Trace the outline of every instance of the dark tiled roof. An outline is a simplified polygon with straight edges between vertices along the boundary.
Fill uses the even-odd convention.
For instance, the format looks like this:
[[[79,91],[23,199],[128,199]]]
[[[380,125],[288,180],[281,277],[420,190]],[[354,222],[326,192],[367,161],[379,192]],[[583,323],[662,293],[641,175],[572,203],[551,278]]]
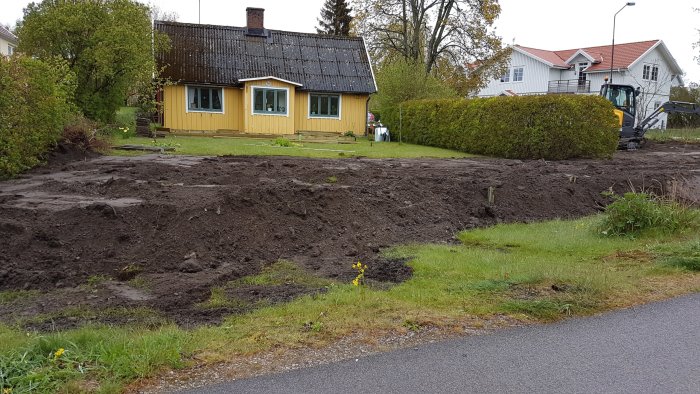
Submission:
[[[342,38],[322,35],[268,30],[268,37],[246,36],[246,28],[156,21],[155,29],[167,34],[171,41],[171,51],[157,55],[158,64],[165,67],[164,76],[183,83],[205,83],[225,85],[239,85],[241,79],[272,76],[304,85],[299,89],[326,92],[372,93],[376,90],[371,68],[363,40],[359,38]]]
[[[8,41],[13,44],[17,44],[17,37],[12,33],[0,24],[0,37]]]

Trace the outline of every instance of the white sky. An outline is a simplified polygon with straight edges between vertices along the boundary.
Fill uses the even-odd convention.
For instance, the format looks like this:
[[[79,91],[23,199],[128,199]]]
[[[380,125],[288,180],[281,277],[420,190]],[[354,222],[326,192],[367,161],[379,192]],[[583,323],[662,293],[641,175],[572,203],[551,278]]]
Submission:
[[[626,2],[625,0],[595,0],[575,1],[553,0],[500,0],[502,12],[497,24],[497,31],[506,44],[515,43],[525,46],[551,50],[557,50],[611,44],[613,16]],[[700,82],[700,66],[694,57],[700,55],[700,48],[694,50],[691,45],[700,39],[700,12],[693,12],[693,7],[700,8],[700,0],[637,0],[635,6],[626,8],[617,15],[616,43],[662,39],[686,74],[685,82]],[[149,0],[165,11],[175,11],[182,22],[198,23],[198,3],[201,2],[201,23],[240,26],[245,26],[245,8],[249,6],[266,8],[265,26],[274,29],[304,32],[313,32],[324,0]],[[22,16],[22,10],[31,1],[21,0],[0,0],[0,23],[14,25]]]

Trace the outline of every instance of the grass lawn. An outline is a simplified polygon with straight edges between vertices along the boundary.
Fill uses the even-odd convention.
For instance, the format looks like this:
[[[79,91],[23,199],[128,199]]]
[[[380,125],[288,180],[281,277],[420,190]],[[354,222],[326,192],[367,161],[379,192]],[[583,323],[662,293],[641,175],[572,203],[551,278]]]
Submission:
[[[700,129],[669,129],[663,130],[651,129],[645,135],[647,139],[657,141],[680,141],[688,143],[700,143]]]
[[[153,146],[175,147],[174,154],[216,156],[233,155],[296,156],[318,158],[348,158],[357,157],[380,158],[417,158],[421,157],[444,158],[457,158],[474,156],[467,153],[444,149],[396,142],[372,142],[358,137],[357,143],[348,144],[326,143],[298,143],[294,141],[294,135],[280,141],[286,145],[290,143],[293,146],[281,146],[272,139],[236,138],[220,138],[189,136],[169,136],[155,140],[141,137],[117,138],[113,139],[113,145],[130,144]],[[127,151],[113,150],[110,154],[119,155],[125,155]]]
[[[533,224],[509,224],[459,233],[457,245],[431,244],[398,246],[384,252],[387,257],[407,259],[415,274],[406,282],[389,288],[371,283],[359,286],[315,277],[289,262],[280,262],[261,274],[230,282],[223,287],[232,287],[248,284],[284,283],[321,285],[327,288],[325,292],[226,319],[222,325],[187,331],[170,325],[156,329],[91,327],[60,333],[37,333],[0,325],[0,386],[19,392],[79,391],[88,387],[99,387],[101,392],[117,392],[128,382],[152,375],[165,368],[180,368],[197,364],[234,360],[238,357],[266,351],[324,346],[350,334],[371,341],[383,335],[437,327],[448,331],[463,332],[464,328],[479,329],[490,321],[549,322],[573,316],[581,316],[700,290],[700,236],[695,233],[674,236],[622,237],[602,237],[594,230],[600,216],[573,221],[556,221]],[[219,288],[213,288],[210,301],[202,308],[238,302]],[[356,262],[348,259],[348,266]]]

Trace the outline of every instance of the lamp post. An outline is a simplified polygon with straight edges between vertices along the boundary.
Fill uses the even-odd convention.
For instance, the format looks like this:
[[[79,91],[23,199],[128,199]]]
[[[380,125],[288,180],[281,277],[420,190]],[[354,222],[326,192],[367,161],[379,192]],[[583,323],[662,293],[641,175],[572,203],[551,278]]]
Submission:
[[[613,32],[612,41],[611,57],[610,76],[610,82],[608,83],[612,84],[613,80],[613,72],[614,61],[615,39],[615,34],[616,18],[617,14],[621,12],[625,7],[629,6],[633,6],[637,3],[633,2],[627,2],[621,9],[614,14]]]

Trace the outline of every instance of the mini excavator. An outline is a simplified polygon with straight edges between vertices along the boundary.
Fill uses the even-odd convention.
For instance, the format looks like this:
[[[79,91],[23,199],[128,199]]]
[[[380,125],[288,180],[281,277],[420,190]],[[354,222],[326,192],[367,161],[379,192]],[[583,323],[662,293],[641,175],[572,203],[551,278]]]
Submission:
[[[637,112],[637,98],[640,94],[640,88],[635,88],[630,85],[606,83],[601,86],[600,95],[610,101],[615,107],[615,113],[619,119],[620,127],[620,133],[619,148],[633,150],[643,146],[645,142],[645,133],[659,121],[658,116],[664,113],[688,113],[700,115],[700,104],[672,101],[665,102],[658,107],[648,116],[639,122],[636,122]]]

